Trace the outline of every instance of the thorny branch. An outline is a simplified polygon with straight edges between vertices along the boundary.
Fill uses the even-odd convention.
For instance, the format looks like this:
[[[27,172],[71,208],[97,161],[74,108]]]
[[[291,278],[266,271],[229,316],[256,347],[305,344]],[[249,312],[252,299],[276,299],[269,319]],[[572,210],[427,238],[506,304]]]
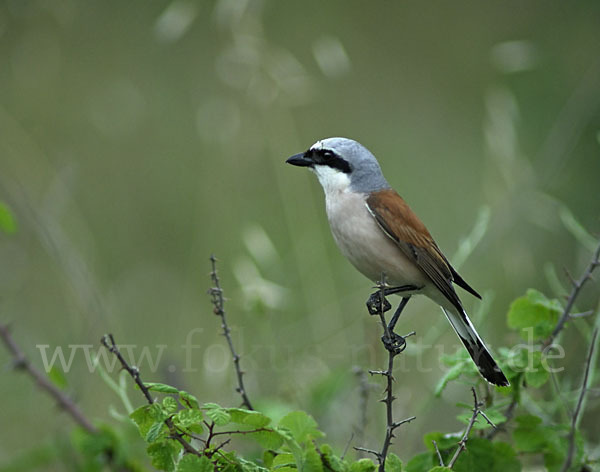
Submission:
[[[544,342],[541,349],[543,350],[552,344],[558,335],[563,329],[567,321],[571,319],[584,316],[591,313],[587,312],[576,314],[571,314],[571,311],[580,293],[582,288],[589,279],[591,279],[594,271],[600,264],[600,243],[594,252],[590,261],[580,278],[576,280],[571,277],[572,288],[562,313],[550,336]],[[498,428],[493,430],[487,435],[487,439],[492,439],[512,418],[518,402],[518,393],[516,392],[505,413],[506,419]],[[520,377],[513,383],[518,386],[521,381]]]
[[[477,417],[481,415],[494,429],[495,426],[489,419],[481,410],[481,407],[484,405],[478,399],[476,391],[474,387],[472,387],[473,401],[473,413],[465,431],[461,439],[458,444],[458,446],[447,467],[452,468],[458,459],[460,455],[466,448],[466,444],[468,440],[469,435],[476,421]]]
[[[30,362],[11,336],[9,324],[0,324],[0,337],[13,358],[13,367],[27,373],[36,383],[42,390],[46,392],[56,401],[60,408],[67,412],[79,426],[89,433],[94,434],[98,433],[97,429],[84,415],[71,398],[50,382],[46,375],[37,370]]]
[[[586,268],[579,280],[572,280],[572,288],[562,314],[557,323],[552,333],[544,343],[544,347],[551,345],[555,338],[562,330],[566,322],[570,319],[577,316],[571,315],[571,311],[576,300],[582,288],[585,284],[591,278],[594,271],[600,264],[600,244],[599,244],[593,255],[592,259]]]
[[[417,417],[413,416],[398,422],[394,422],[393,415],[393,402],[396,398],[393,394],[393,385],[394,379],[393,375],[394,361],[395,357],[404,350],[386,345],[386,341],[391,341],[393,335],[386,322],[384,312],[386,283],[384,274],[382,274],[382,281],[378,284],[380,300],[378,313],[384,333],[382,339],[384,345],[388,353],[388,363],[387,370],[383,371],[369,371],[370,375],[378,374],[384,376],[386,380],[385,398],[381,400],[386,406],[386,432],[383,444],[380,452],[362,447],[354,447],[355,450],[375,455],[379,464],[378,472],[384,472],[387,455],[396,429],[402,425],[410,422]],[[412,332],[405,336],[406,337],[416,334]]]
[[[10,331],[10,326],[6,324],[0,324],[0,337],[13,358],[13,367],[27,373],[36,383],[40,389],[46,392],[56,401],[60,408],[67,412],[72,419],[84,430],[92,436],[101,433],[84,415],[71,398],[50,382],[46,375],[42,373],[34,367],[12,337]],[[106,445],[101,451],[111,469],[125,472],[136,469],[137,467],[117,459],[115,455],[115,451],[111,445]]]
[[[112,334],[106,334],[101,340],[102,345],[106,347],[109,351],[117,357],[123,369],[127,371],[144,395],[148,403],[151,405],[155,403],[155,399],[151,395],[149,390],[141,379],[139,371],[137,367],[129,365],[122,355],[116,344]],[[171,437],[181,444],[186,453],[190,453],[198,456],[202,456],[202,453],[196,449],[185,439],[183,434],[178,431],[171,418],[169,416],[165,421],[170,433]]]
[[[570,433],[568,437],[569,441],[569,447],[567,457],[560,472],[564,472],[568,471],[572,463],[575,451],[575,437],[578,421],[583,408],[582,407],[584,399],[588,389],[589,373],[596,340],[598,332],[597,328],[593,333],[592,338],[588,352],[582,385],[576,407],[572,417]]]
[[[356,437],[356,442],[360,444],[363,442],[368,423],[368,402],[370,390],[376,385],[369,382],[366,372],[357,366],[354,369],[354,374],[357,376],[359,384],[359,413],[360,411],[359,424],[355,427]]]
[[[231,336],[230,329],[226,320],[226,313],[224,309],[224,300],[223,291],[220,285],[220,280],[217,273],[216,264],[217,258],[212,254],[210,258],[211,264],[211,279],[214,285],[209,291],[214,309],[214,313],[221,318],[221,326],[232,356],[237,378],[238,385],[236,391],[242,396],[242,405],[249,410],[254,410],[247,395],[243,380],[244,373],[241,369],[240,364],[240,357],[235,350]]]

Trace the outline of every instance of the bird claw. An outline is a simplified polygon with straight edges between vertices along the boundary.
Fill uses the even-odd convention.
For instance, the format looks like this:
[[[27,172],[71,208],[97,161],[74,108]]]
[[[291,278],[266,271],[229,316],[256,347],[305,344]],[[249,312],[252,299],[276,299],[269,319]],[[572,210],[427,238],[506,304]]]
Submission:
[[[386,349],[392,354],[396,355],[402,352],[406,349],[406,343],[405,338],[391,331],[389,336],[383,335],[381,339]]]
[[[392,307],[388,301],[384,296],[383,303],[383,311],[381,305],[381,295],[379,291],[372,293],[366,303],[367,309],[371,315],[377,315],[389,311]]]

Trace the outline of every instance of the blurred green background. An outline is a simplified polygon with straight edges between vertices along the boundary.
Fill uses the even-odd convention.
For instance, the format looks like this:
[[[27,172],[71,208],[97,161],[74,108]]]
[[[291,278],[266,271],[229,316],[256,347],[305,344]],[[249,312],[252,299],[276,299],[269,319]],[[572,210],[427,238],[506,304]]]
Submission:
[[[210,253],[218,255],[226,306],[253,403],[270,411],[302,408],[313,414],[336,447],[343,449],[360,420],[358,379],[352,370],[383,367],[378,324],[363,307],[373,285],[352,269],[335,247],[326,221],[321,187],[311,173],[284,164],[285,158],[328,136],[347,136],[364,143],[379,159],[387,178],[425,222],[443,250],[487,301],[482,304],[463,292],[461,296],[491,347],[517,341],[507,335],[505,316],[510,301],[532,287],[562,297],[557,281],[567,284],[563,267],[578,275],[588,258],[594,241],[577,235],[576,220],[594,235],[599,233],[600,2],[408,2],[231,0],[213,1],[5,1],[0,2],[0,200],[11,209],[19,226],[15,234],[0,234],[0,320],[12,322],[14,337],[37,367],[43,368],[39,345],[63,348],[68,361],[70,345],[95,345],[106,331],[139,354],[144,346],[162,355],[154,373],[148,363],[140,362],[144,380],[171,382],[205,400],[238,406],[233,369],[208,298]],[[442,370],[437,357],[454,350],[459,342],[437,308],[426,299],[411,302],[398,331],[418,331],[414,343],[398,363],[397,418],[416,415],[419,419],[401,432],[393,450],[401,456],[423,449],[420,437],[425,431],[458,429],[456,401],[471,401],[467,386],[453,386],[438,400],[431,396]],[[1,419],[0,462],[24,455],[32,443],[53,444],[73,426],[25,376],[4,370],[0,377]],[[97,373],[90,373],[82,350],[75,351],[65,387],[92,419],[108,419],[125,409]],[[365,446],[379,444],[383,433],[380,379],[372,379]],[[569,363],[581,360],[580,338],[575,330],[564,338]],[[579,305],[588,309],[598,285],[584,293]],[[0,363],[7,366],[10,357],[0,348]],[[131,390],[136,405],[143,399]]]

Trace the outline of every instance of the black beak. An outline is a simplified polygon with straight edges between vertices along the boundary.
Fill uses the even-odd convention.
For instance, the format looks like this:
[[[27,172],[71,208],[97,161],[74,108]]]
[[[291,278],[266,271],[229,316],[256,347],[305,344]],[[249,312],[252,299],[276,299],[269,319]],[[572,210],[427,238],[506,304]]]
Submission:
[[[287,159],[286,162],[295,166],[305,167],[309,167],[313,166],[314,162],[311,158],[306,155],[306,153],[300,153],[292,156]]]

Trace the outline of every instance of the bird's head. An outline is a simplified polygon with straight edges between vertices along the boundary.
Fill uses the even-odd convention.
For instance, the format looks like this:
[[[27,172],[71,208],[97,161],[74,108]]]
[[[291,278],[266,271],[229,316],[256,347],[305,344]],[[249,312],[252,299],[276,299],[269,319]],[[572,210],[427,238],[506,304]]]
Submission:
[[[372,153],[358,142],[347,138],[334,137],[318,141],[306,151],[290,157],[285,162],[296,166],[307,167],[316,174],[326,193],[347,190],[363,193],[369,193],[390,187],[383,175],[376,159]]]

